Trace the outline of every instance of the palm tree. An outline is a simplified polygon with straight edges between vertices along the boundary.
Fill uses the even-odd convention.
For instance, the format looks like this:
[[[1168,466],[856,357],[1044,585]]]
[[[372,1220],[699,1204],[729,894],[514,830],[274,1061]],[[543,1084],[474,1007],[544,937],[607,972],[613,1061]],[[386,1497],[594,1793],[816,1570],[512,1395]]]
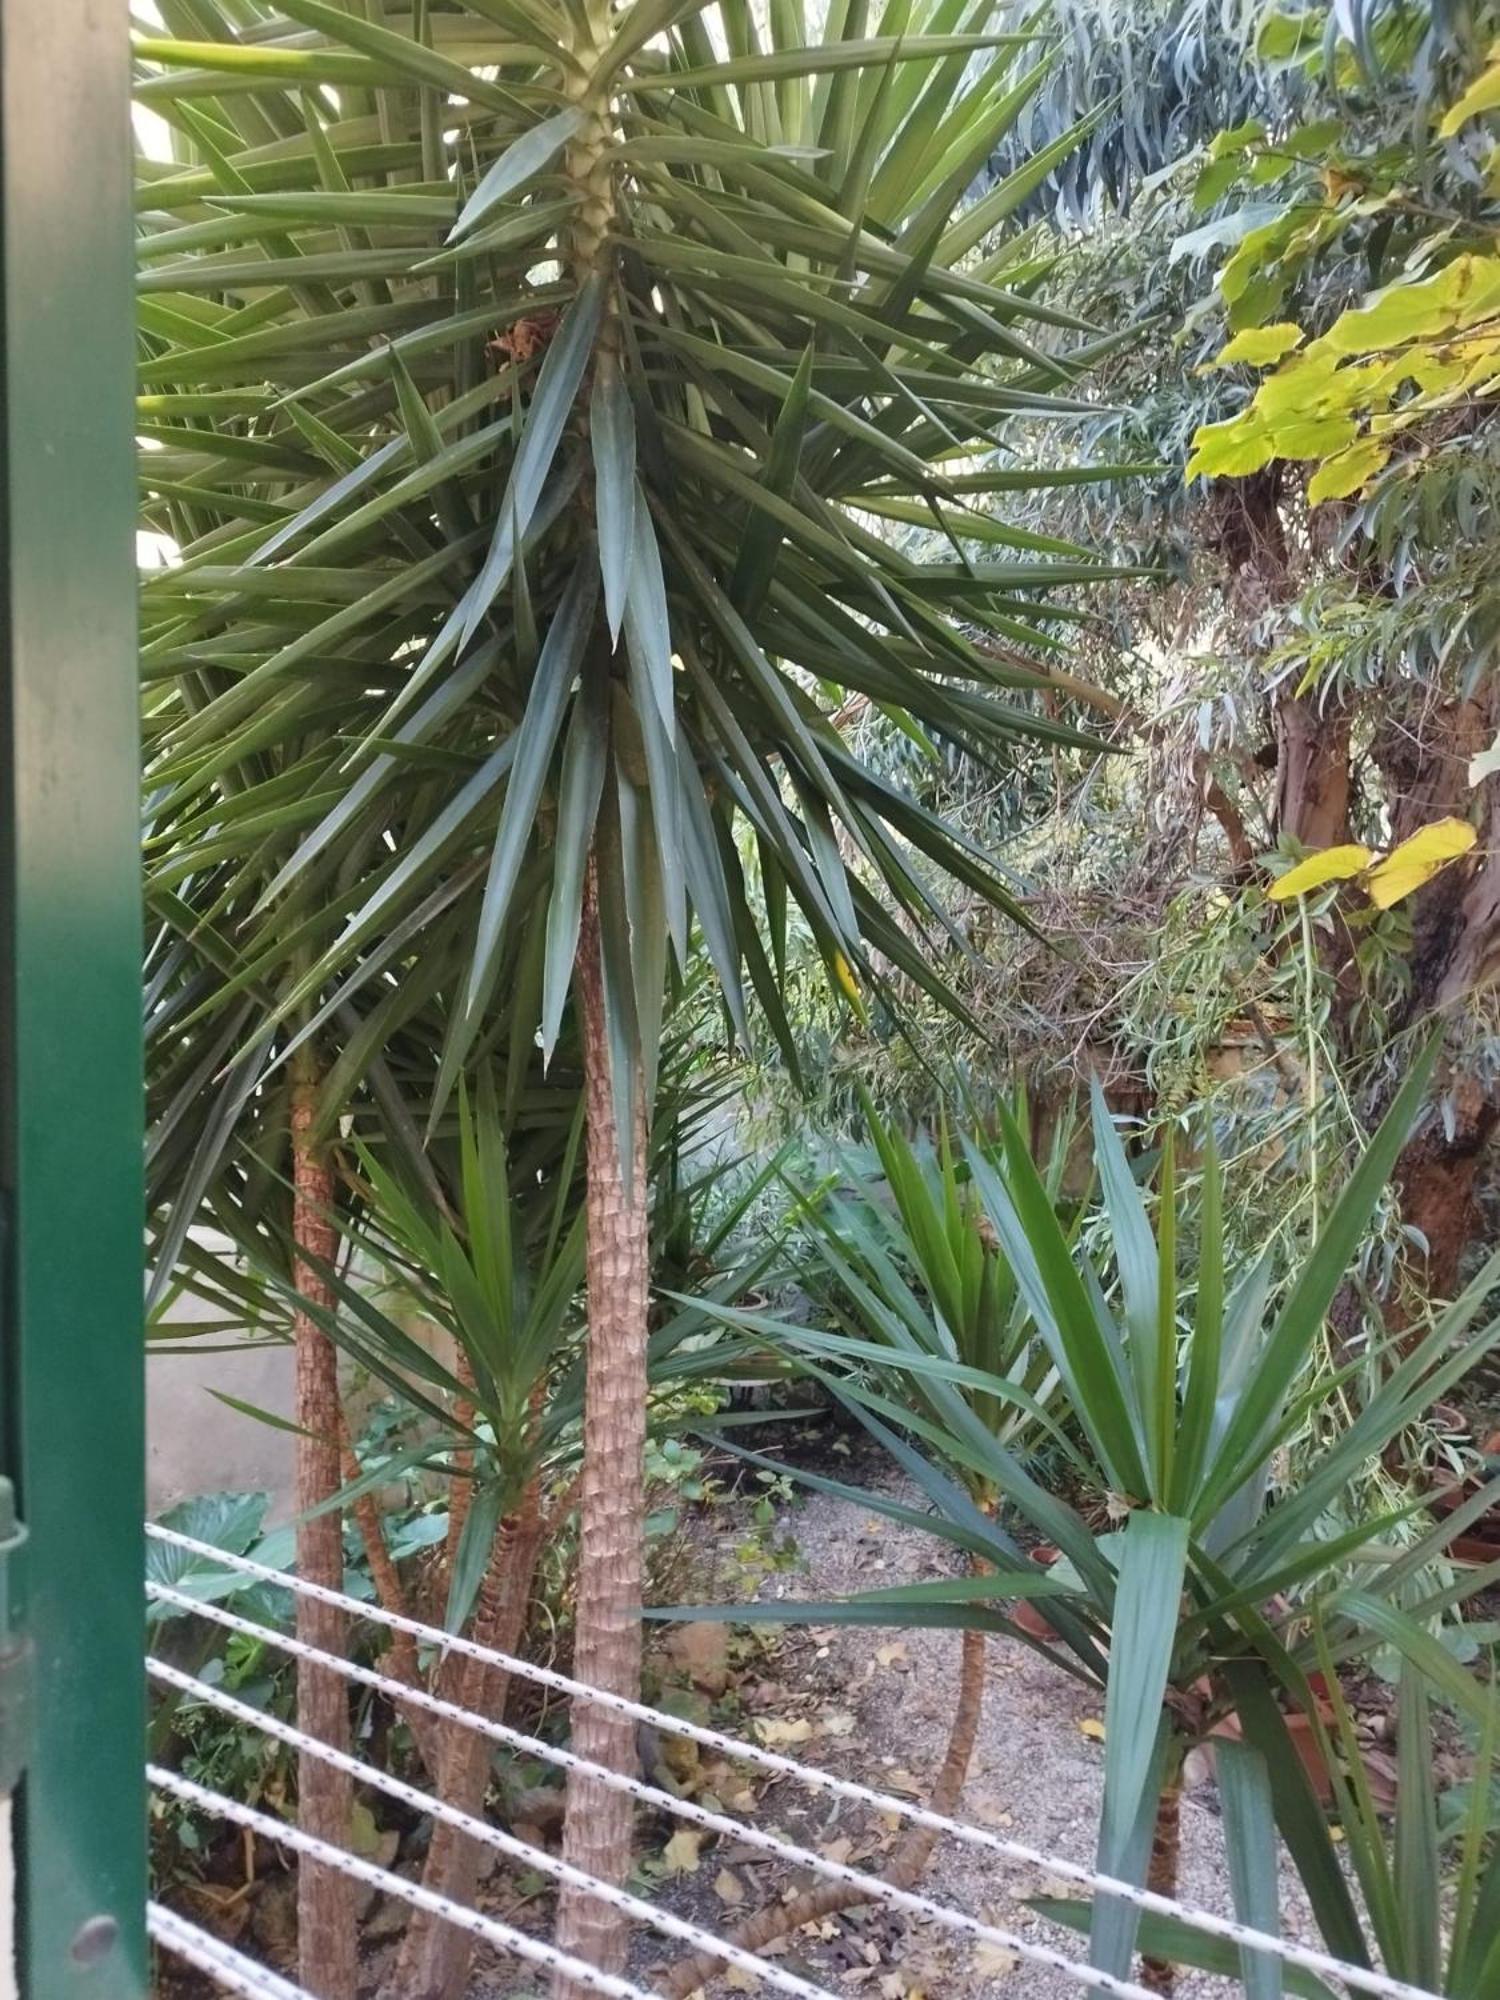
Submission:
[[[751,991],[785,1033],[776,987],[788,900],[800,906],[835,983],[860,1008],[896,974],[944,994],[928,946],[943,934],[942,875],[1012,907],[987,857],[860,762],[832,720],[848,696],[990,760],[1029,738],[1077,739],[1033,698],[1051,679],[1048,591],[1109,573],[1087,551],[1009,527],[991,503],[1031,477],[1005,464],[1002,425],[1084,414],[1076,376],[1110,341],[1035,296],[1047,262],[1003,226],[1059,153],[1054,147],[964,208],[965,193],[1047,74],[1035,36],[990,32],[984,0],[838,1],[815,35],[798,0],[754,10],[693,0],[476,0],[389,17],[312,0],[161,0],[165,32],[139,38],[139,99],[173,138],[141,174],[146,519],[176,545],[146,591],[157,826],[193,905],[167,917],[174,974],[233,998],[200,1016],[196,1075],[229,1078],[175,1197],[174,1252],[226,1153],[237,1110],[266,1101],[297,1037],[335,1027],[319,1101],[326,1116],[355,1085],[381,1092],[380,1045],[432,1007],[442,1021],[427,1124],[493,1032],[495,995],[520,1045],[553,1050],[571,997],[579,1017],[587,1111],[589,1358],[577,1670],[617,1693],[637,1689],[647,1276],[644,1139],[666,981],[699,936],[737,1026]],[[565,1847],[569,1861],[618,1881],[631,1834],[621,1796],[574,1777]],[[615,1914],[565,1897],[559,1942],[606,1968],[623,1963]],[[574,1747],[616,1769],[635,1757],[628,1729],[580,1704]],[[901,555],[882,528],[930,525],[942,559]],[[755,841],[764,906],[747,892],[738,840]]]

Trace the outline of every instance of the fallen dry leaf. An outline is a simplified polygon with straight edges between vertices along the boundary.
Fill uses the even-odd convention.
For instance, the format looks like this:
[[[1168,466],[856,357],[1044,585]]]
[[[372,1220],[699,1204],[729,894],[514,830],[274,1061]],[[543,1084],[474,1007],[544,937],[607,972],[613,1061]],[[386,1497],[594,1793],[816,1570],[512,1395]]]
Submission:
[[[685,1875],[693,1873],[699,1865],[701,1845],[705,1837],[704,1833],[684,1828],[673,1834],[663,1849],[662,1862],[667,1872],[673,1875]]]
[[[823,1858],[839,1864],[847,1864],[853,1849],[853,1844],[850,1838],[843,1836],[820,1845],[818,1851]]]
[[[736,1906],[744,1902],[746,1892],[738,1877],[730,1870],[726,1868],[720,1870],[713,1884],[714,1890],[719,1899],[727,1905]]]
[[[1079,1722],[1078,1727],[1080,1734],[1093,1741],[1104,1742],[1106,1735],[1105,1724],[1097,1718],[1089,1717]]]
[[[978,1793],[965,1797],[965,1808],[971,1817],[981,1825],[992,1828],[1002,1828],[1014,1825],[1013,1814],[1001,1804],[1000,1800],[990,1793]]]
[[[909,1663],[909,1655],[905,1643],[895,1642],[877,1648],[875,1657],[880,1666],[904,1670]]]
[[[804,1718],[784,1722],[773,1718],[761,1718],[756,1721],[755,1728],[760,1741],[769,1748],[805,1742],[814,1734],[811,1722]]]
[[[974,1949],[972,1960],[972,1970],[977,1977],[988,1979],[998,1979],[1005,1978],[1016,1969],[1020,1962],[1018,1954],[1008,1948],[982,1941]]]

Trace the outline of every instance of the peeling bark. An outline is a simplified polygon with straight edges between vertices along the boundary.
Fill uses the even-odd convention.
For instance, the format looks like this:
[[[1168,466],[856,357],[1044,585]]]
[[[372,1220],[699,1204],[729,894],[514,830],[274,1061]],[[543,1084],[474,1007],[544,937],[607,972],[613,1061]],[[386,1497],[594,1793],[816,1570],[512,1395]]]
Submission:
[[[1156,1894],[1175,1899],[1178,1887],[1181,1831],[1181,1780],[1179,1771],[1168,1778],[1159,1799],[1146,1887]],[[1140,1984],[1150,1992],[1168,1996],[1175,1990],[1177,1966],[1171,1961],[1142,1955]]]
[[[412,1612],[395,1562],[389,1552],[383,1521],[374,1494],[367,1492],[353,1503],[353,1512],[380,1604],[395,1617],[409,1618]],[[421,1687],[422,1679],[415,1640],[410,1633],[391,1628],[386,1652],[379,1663],[382,1672],[410,1687]],[[436,1774],[434,1718],[416,1705],[406,1705],[400,1711],[428,1774]],[[362,1476],[360,1464],[341,1418],[341,1468],[344,1485],[351,1486]]]

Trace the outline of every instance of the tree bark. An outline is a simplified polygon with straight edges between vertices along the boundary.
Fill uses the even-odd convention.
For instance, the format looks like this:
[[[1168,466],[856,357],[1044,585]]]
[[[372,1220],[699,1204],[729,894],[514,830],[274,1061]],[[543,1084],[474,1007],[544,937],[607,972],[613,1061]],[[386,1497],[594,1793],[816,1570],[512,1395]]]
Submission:
[[[342,1422],[335,1347],[311,1312],[298,1309],[294,1318],[297,1438],[296,1458],[296,1569],[303,1580],[341,1590],[343,1581],[342,1521],[336,1508],[306,1519],[307,1512],[340,1491]],[[318,1086],[305,1065],[293,1083],[292,1112],[294,1287],[299,1299],[328,1312],[335,1306],[331,1287],[307,1256],[330,1268],[337,1254],[334,1177],[326,1153],[312,1142]],[[338,1870],[302,1860],[298,1872],[299,1981],[316,2000],[355,2000],[357,1981],[354,1884]],[[298,1822],[303,1831],[340,1847],[349,1845],[352,1792],[350,1777],[305,1754],[298,1766]],[[299,1659],[297,1674],[298,1725],[334,1750],[350,1750],[350,1721],[346,1684],[340,1675]],[[347,1623],[344,1613],[299,1594],[296,1599],[296,1636],[302,1642],[338,1655],[346,1651]]]
[[[538,1482],[533,1478],[514,1517],[502,1524],[480,1591],[471,1630],[479,1645],[514,1654],[523,1635],[533,1581],[544,1537]],[[388,1991],[389,2000],[459,2000],[466,1986],[475,1944],[474,1936],[426,1912],[413,1912]],[[482,1817],[491,1773],[491,1739],[464,1725],[451,1723],[442,1733],[436,1777],[439,1798],[473,1817]],[[482,1844],[441,1822],[433,1825],[422,1885],[464,1905],[472,1906],[486,1850]],[[510,1686],[507,1672],[455,1654],[443,1695],[471,1712],[502,1721]]]
[[[931,1811],[951,1817],[959,1803],[981,1720],[986,1654],[985,1633],[967,1628],[962,1635],[959,1694],[944,1761],[927,1802]],[[743,1950],[757,1952],[806,1925],[870,1902],[870,1895],[840,1881],[827,1881],[787,1903],[771,1904],[729,1934],[727,1940]],[[939,1836],[936,1830],[916,1825],[908,1830],[881,1879],[894,1888],[909,1889],[921,1878]],[[683,2000],[723,1968],[723,1960],[706,1951],[674,1964],[658,1984],[664,2000]]]
[[[1147,1888],[1161,1896],[1176,1898],[1180,1857],[1181,1775],[1179,1766],[1169,1774],[1159,1800],[1147,1881]],[[1175,1990],[1176,1966],[1172,1961],[1142,1955],[1140,1984],[1150,1992],[1168,1996]]]
[[[410,1618],[410,1608],[396,1563],[390,1554],[381,1515],[374,1493],[366,1492],[353,1503],[353,1511],[379,1601],[384,1609],[396,1617]],[[379,1663],[382,1672],[416,1689],[423,1684],[414,1636],[393,1628],[389,1633],[387,1648]],[[431,1715],[416,1705],[406,1705],[400,1709],[427,1773],[435,1777],[437,1768],[435,1752],[436,1733]],[[344,1486],[352,1486],[363,1474],[346,1426],[341,1423],[341,1467]]]
[[[635,1078],[633,1132],[622,1135],[616,1117],[605,1006],[596,874],[589,865],[576,970],[587,1121],[587,1364],[574,1669],[577,1680],[637,1700],[640,1691],[649,1256],[644,1089],[639,1069]],[[571,1864],[613,1885],[624,1882],[631,1858],[633,1811],[629,1797],[574,1769],[569,1775],[562,1854]],[[556,1938],[560,1948],[617,1975],[624,1967],[629,1934],[623,1916],[584,1894],[564,1888],[559,1897]],[[580,1756],[627,1775],[638,1770],[633,1722],[608,1710],[575,1698],[571,1723],[572,1748]],[[553,2000],[586,2000],[586,1990],[561,1974],[553,1984]]]
[[[1312,850],[1340,844],[1348,839],[1350,796],[1350,721],[1347,713],[1337,708],[1320,708],[1301,698],[1287,695],[1276,704],[1278,763],[1275,821],[1278,832],[1288,833]]]

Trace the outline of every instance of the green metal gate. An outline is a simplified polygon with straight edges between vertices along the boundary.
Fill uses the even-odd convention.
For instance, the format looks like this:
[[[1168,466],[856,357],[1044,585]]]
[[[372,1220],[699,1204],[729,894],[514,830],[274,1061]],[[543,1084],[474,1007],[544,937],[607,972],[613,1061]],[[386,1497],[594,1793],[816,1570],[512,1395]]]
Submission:
[[[0,357],[3,751],[0,1049],[0,1185],[3,1189],[4,1287],[0,1323],[0,1461],[26,1534],[0,1541],[0,1592],[10,1624],[0,1649],[0,1786],[14,1785],[20,1990],[30,2000],[145,1995],[142,1615],[143,1407],[139,929],[128,9],[126,0],[0,0],[0,239],[3,351]]]

